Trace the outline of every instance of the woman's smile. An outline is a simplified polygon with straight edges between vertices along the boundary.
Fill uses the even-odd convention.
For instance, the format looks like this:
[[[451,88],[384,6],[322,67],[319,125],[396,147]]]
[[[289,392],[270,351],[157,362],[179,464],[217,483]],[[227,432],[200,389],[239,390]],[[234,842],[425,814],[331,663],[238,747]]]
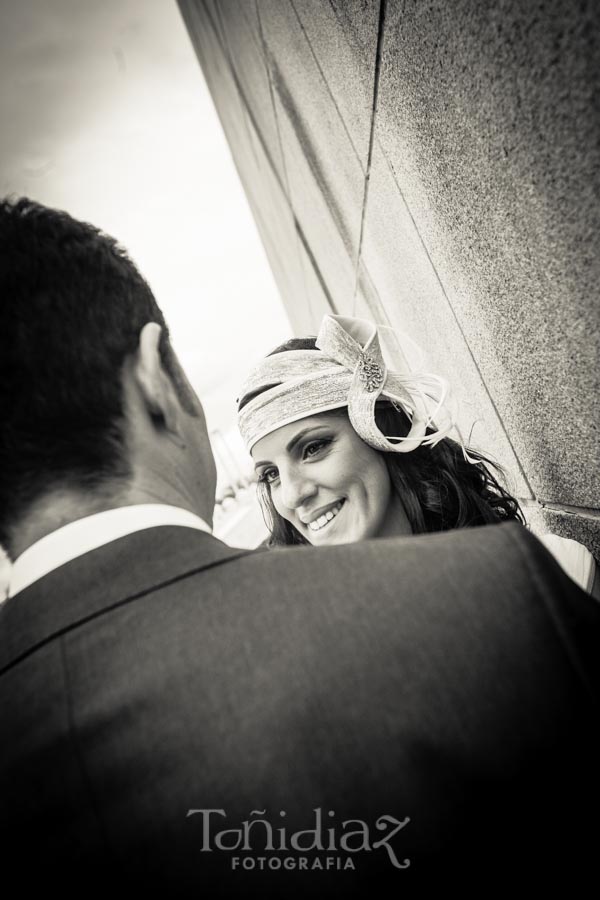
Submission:
[[[329,507],[325,512],[321,512],[307,522],[308,526],[313,532],[320,531],[336,518],[339,512],[340,512],[345,501],[341,500]]]

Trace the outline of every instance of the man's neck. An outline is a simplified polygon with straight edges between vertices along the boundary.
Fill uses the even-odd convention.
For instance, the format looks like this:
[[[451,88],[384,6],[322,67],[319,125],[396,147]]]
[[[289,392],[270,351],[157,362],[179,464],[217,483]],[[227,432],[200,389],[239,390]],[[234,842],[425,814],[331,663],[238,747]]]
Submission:
[[[136,478],[132,482],[107,484],[92,491],[70,487],[57,488],[45,494],[31,505],[12,531],[10,543],[7,549],[14,560],[31,545],[52,532],[76,520],[112,509],[140,504],[162,504],[179,507],[198,515],[211,527],[214,502],[214,498],[201,497],[195,502],[177,485],[171,485],[156,478],[146,480]]]
[[[118,491],[98,493],[79,491],[70,489],[64,490],[59,489],[51,492],[33,503],[12,532],[9,550],[11,556],[14,560],[30,546],[45,536],[75,520],[121,506],[128,505]]]

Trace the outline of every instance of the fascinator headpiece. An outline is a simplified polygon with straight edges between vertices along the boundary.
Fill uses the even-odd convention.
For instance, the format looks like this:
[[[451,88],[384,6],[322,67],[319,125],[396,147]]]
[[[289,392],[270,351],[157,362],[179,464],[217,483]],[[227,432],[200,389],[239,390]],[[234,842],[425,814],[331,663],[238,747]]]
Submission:
[[[374,449],[387,452],[407,453],[422,445],[434,445],[456,428],[455,402],[450,398],[449,386],[441,376],[427,373],[412,372],[403,364],[406,371],[390,371],[386,365],[381,348],[377,326],[363,319],[333,315],[325,315],[316,342],[317,350],[290,350],[266,357],[251,371],[241,391],[239,406],[239,427],[249,452],[257,441],[278,428],[309,416],[347,406],[350,421],[357,434]],[[385,436],[375,422],[375,405],[385,399],[406,413],[411,423],[407,436]]]

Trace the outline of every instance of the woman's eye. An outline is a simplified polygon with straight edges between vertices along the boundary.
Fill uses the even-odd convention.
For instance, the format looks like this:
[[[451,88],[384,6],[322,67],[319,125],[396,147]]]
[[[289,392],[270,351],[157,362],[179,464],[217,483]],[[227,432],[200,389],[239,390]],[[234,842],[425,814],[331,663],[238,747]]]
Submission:
[[[276,480],[278,476],[278,472],[276,468],[271,468],[265,470],[259,475],[258,480],[260,483],[271,484]]]
[[[304,449],[304,458],[309,458],[315,456],[329,444],[331,440],[325,439],[321,439],[319,440],[313,441],[306,445]]]

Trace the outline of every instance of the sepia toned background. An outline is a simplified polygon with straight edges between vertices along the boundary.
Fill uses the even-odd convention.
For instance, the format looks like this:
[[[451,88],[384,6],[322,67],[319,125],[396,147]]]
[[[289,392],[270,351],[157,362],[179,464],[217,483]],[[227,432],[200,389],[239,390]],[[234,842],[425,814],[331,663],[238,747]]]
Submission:
[[[254,499],[251,466],[235,428],[235,397],[248,366],[291,335],[315,334],[324,312],[359,314],[408,334],[426,350],[429,367],[447,376],[463,403],[463,428],[477,448],[501,461],[534,529],[576,537],[600,557],[599,409],[600,159],[600,5],[588,1],[547,0],[533,5],[507,0],[170,0],[0,0],[0,193],[26,195],[98,225],[121,239],[149,281],[171,325],[174,343],[205,406],[219,470],[217,534],[234,545],[254,546],[266,533]],[[395,353],[391,332],[385,332],[388,353]]]

